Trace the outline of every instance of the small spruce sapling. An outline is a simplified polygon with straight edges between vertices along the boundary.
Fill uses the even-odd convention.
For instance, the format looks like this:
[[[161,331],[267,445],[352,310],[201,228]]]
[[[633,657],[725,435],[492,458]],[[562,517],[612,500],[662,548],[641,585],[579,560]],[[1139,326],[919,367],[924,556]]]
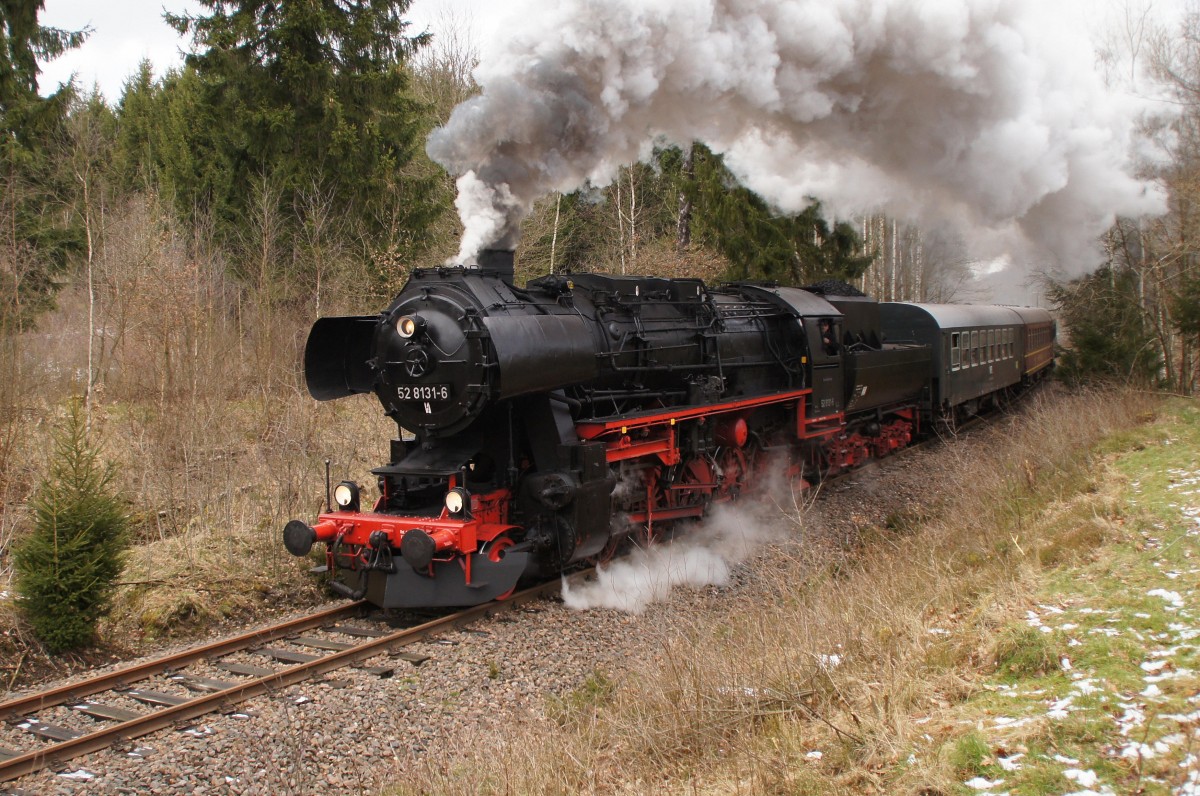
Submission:
[[[98,448],[89,439],[82,402],[73,400],[64,423],[54,432],[54,447],[48,475],[31,500],[34,520],[33,532],[14,548],[15,586],[23,612],[38,639],[51,654],[76,649],[93,642],[99,621],[109,609],[128,545],[128,512],[113,490],[113,467],[100,461]]]

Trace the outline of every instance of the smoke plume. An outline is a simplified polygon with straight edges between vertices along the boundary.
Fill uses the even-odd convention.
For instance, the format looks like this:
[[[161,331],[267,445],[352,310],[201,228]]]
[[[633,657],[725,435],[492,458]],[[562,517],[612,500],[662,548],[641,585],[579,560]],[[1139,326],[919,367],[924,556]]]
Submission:
[[[640,614],[648,605],[668,599],[672,589],[678,586],[726,585],[730,577],[730,567],[744,560],[764,545],[784,538],[796,521],[780,511],[778,506],[768,504],[768,511],[754,511],[749,503],[717,504],[699,526],[679,538],[637,549],[606,566],[598,566],[595,579],[574,587],[564,577],[561,595],[565,604],[572,609],[609,608]]]
[[[796,485],[788,481],[786,464],[781,459],[766,461],[750,493],[743,494],[740,501],[712,503],[704,518],[680,536],[637,549],[607,565],[597,567],[595,579],[579,585],[563,579],[562,596],[565,604],[574,609],[611,608],[640,614],[649,604],[665,601],[676,586],[727,585],[732,567],[746,560],[770,543],[784,540],[800,531],[802,517],[807,518],[811,493],[795,491]],[[615,494],[619,494],[624,485],[619,484]]]
[[[1115,215],[1137,216],[1162,212],[1161,190],[1136,178],[1131,154],[1146,101],[1105,89],[1086,38],[1036,0],[529,0],[519,6],[475,73],[483,93],[460,106],[428,142],[429,155],[459,177],[457,206],[466,228],[459,257],[466,263],[484,246],[512,248],[533,201],[548,193],[610,183],[620,166],[650,155],[654,144],[702,141],[721,154],[740,181],[785,212],[797,212],[818,197],[828,213],[845,219],[873,211],[929,226],[949,224],[979,232],[990,248],[1023,244],[1061,263],[1091,266],[1097,239]]]

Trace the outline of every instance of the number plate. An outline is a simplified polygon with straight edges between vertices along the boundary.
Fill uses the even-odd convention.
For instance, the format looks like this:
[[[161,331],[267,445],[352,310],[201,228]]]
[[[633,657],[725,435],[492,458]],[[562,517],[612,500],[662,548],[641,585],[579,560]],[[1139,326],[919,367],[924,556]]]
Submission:
[[[399,401],[416,401],[420,402],[435,401],[446,401],[451,399],[451,392],[448,384],[428,384],[424,385],[416,384],[414,385],[401,385],[397,387],[397,396]]]

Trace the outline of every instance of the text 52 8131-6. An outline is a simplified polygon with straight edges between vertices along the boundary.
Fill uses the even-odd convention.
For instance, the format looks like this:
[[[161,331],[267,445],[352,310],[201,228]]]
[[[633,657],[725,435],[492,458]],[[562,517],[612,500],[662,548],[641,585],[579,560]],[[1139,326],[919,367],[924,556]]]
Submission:
[[[450,396],[449,386],[445,384],[429,384],[427,385],[398,385],[397,390],[397,396],[400,401],[440,401],[449,400]]]

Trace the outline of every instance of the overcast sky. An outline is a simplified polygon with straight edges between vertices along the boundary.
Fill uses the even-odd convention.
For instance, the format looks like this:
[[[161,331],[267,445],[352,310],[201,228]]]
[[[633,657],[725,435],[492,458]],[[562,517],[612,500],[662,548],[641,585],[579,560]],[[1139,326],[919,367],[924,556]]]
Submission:
[[[123,85],[134,73],[140,61],[148,58],[154,64],[156,75],[181,62],[187,43],[162,20],[164,10],[173,13],[201,11],[198,0],[46,0],[41,20],[46,25],[73,30],[91,26],[92,32],[85,45],[44,66],[39,83],[43,93],[48,93],[75,74],[78,84],[86,90],[97,84],[108,101],[114,104],[119,98]],[[468,25],[472,40],[478,51],[487,52],[489,36],[504,28],[497,23],[518,4],[502,0],[414,0],[409,13],[415,32],[429,27],[436,35],[446,17]],[[1190,0],[1058,0],[1066,5],[1078,7],[1081,24],[1094,30],[1118,24],[1126,8],[1152,7],[1159,17],[1168,16]]]
[[[181,62],[188,43],[162,20],[164,10],[171,13],[199,12],[201,8],[197,0],[46,0],[41,20],[44,25],[72,30],[90,27],[92,32],[84,45],[43,66],[39,84],[45,95],[75,74],[78,85],[86,90],[97,84],[107,100],[113,104],[119,99],[124,83],[134,74],[141,60],[148,59],[154,64],[156,76]],[[415,0],[408,15],[416,32],[428,27],[436,33],[442,19],[448,16],[470,25],[476,43],[503,13],[505,4],[491,0]]]

